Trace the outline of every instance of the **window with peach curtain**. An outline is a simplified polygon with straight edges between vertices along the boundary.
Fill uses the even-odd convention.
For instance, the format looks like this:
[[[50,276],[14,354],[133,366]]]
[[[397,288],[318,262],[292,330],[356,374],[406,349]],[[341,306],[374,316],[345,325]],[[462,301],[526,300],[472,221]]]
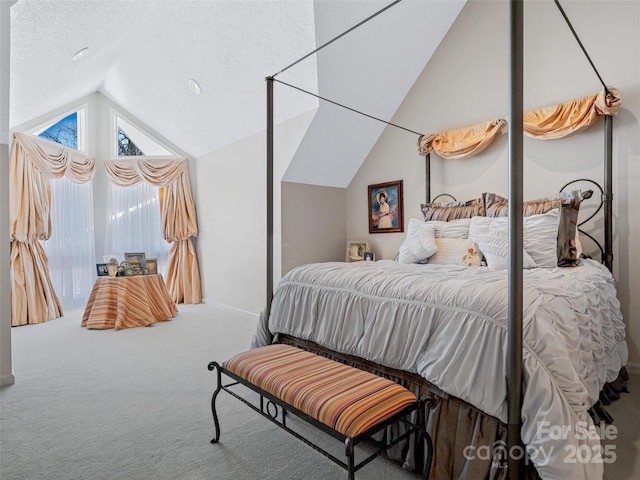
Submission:
[[[12,290],[12,326],[40,323],[62,316],[62,308],[52,285],[49,273],[47,257],[40,242],[48,239],[51,235],[51,179],[65,177],[74,183],[85,183],[91,180],[95,172],[95,159],[70,148],[31,135],[15,133],[10,159],[10,215]]]
[[[189,176],[188,163],[186,159],[161,159],[155,158],[151,160],[105,160],[105,167],[109,180],[119,186],[131,186],[143,181],[160,188],[160,210],[163,238],[172,244],[168,260],[166,279],[167,289],[176,303],[185,303],[189,304],[201,302],[201,285],[196,252],[193,240],[197,234],[197,221],[194,202],[192,198]]]

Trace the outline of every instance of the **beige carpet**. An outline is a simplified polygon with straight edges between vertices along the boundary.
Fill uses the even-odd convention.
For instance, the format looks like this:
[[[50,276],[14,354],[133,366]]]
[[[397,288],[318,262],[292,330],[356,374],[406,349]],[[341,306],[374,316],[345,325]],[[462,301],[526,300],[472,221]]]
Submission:
[[[268,480],[302,479],[309,480],[345,479],[346,473],[327,459],[225,394],[221,394],[219,403],[222,432],[220,444],[210,445],[213,429],[209,403],[214,384],[214,375],[205,368],[211,359],[220,361],[248,347],[257,318],[233,310],[207,305],[179,305],[180,313],[175,319],[151,327],[114,331],[90,331],[80,327],[81,311],[68,312],[66,317],[39,325],[12,328],[15,384],[0,390],[0,479],[5,480],[180,480],[184,479],[231,480],[255,479]],[[605,466],[606,480],[640,479],[640,377],[634,375],[630,386],[631,392],[611,407],[618,431],[615,443],[616,462]],[[397,464],[380,457],[357,473],[358,479],[418,479]],[[335,440],[309,430],[299,422],[293,422],[342,459],[344,449]]]

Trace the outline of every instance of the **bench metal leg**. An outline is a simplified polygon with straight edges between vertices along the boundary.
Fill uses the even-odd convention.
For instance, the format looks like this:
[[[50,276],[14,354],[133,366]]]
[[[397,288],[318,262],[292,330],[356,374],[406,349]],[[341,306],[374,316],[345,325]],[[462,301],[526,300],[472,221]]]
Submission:
[[[220,365],[216,362],[210,362],[207,368],[211,371],[216,370],[217,382],[217,386],[212,396],[211,402],[211,406],[215,429],[215,433],[214,437],[211,441],[212,445],[218,442],[220,438],[220,428],[215,404],[217,396],[222,389],[222,381]]]

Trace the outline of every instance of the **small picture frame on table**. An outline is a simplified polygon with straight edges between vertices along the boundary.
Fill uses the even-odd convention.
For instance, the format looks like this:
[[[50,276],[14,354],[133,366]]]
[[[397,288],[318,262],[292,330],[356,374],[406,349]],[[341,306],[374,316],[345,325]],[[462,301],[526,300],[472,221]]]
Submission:
[[[137,264],[141,266],[145,265],[146,256],[144,252],[135,252],[133,253],[125,253],[125,261],[129,263],[129,265],[132,265]]]
[[[352,240],[347,242],[347,246],[345,258],[345,262],[354,262],[363,261],[365,252],[370,250],[369,242],[363,241],[356,241]]]
[[[364,257],[364,261],[375,261],[375,253],[371,251],[365,251],[363,257]]]
[[[157,264],[157,258],[147,258],[145,263],[145,267],[147,271],[147,274],[154,275],[158,273]]]
[[[97,263],[96,266],[96,270],[97,276],[109,276],[109,272],[106,263]]]

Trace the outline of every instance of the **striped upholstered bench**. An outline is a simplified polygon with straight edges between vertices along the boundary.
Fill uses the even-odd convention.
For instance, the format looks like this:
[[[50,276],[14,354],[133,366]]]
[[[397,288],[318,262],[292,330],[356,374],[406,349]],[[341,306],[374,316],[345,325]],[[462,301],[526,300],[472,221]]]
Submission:
[[[431,440],[425,429],[425,410],[429,400],[420,399],[403,387],[390,380],[297,348],[282,344],[274,344],[238,354],[222,364],[211,362],[207,368],[217,371],[217,386],[212,397],[211,404],[216,434],[210,443],[217,443],[220,438],[220,428],[215,402],[221,390],[226,391],[287,431],[317,450],[348,471],[348,480],[354,480],[356,471],[368,463],[388,448],[416,433],[426,442],[426,451],[423,478],[428,478],[432,454]],[[289,427],[286,422],[287,411],[292,413],[345,444],[346,463],[334,456]],[[354,458],[354,447],[389,425],[401,421],[409,425],[404,434],[382,445],[373,453],[356,465]],[[259,394],[259,405],[254,404],[231,387],[243,385]],[[223,384],[222,373],[231,378],[231,383]],[[417,420],[412,422],[407,419],[413,412]]]

